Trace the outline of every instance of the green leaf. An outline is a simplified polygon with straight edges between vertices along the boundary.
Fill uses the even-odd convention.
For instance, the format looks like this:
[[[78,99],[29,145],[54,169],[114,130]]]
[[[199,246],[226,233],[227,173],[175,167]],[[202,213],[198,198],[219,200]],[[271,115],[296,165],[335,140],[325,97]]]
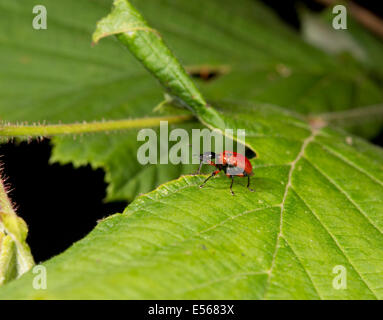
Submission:
[[[35,291],[30,284],[34,275],[30,273],[0,289],[0,299],[114,299],[357,299],[382,299],[383,251],[381,244],[383,240],[383,151],[358,138],[345,135],[329,128],[314,131],[298,117],[278,108],[267,106],[240,105],[219,105],[220,114],[231,128],[246,128],[248,144],[259,151],[260,159],[252,161],[255,174],[251,182],[256,191],[252,193],[245,188],[246,182],[238,178],[234,185],[235,197],[229,193],[229,180],[223,176],[213,179],[202,189],[198,188],[205,176],[185,176],[161,186],[153,192],[137,198],[124,212],[104,219],[89,235],[62,254],[44,263],[47,269],[48,287],[43,291]],[[339,290],[333,287],[335,266],[343,266],[347,273],[347,289]]]
[[[359,139],[330,128],[311,127],[299,116],[278,107],[240,103],[220,103],[211,107],[198,103],[198,99],[187,104],[199,119],[217,128],[246,129],[246,144],[260,155],[258,160],[252,160],[255,174],[251,181],[257,192],[248,192],[244,180],[236,181],[234,198],[229,192],[227,179],[218,176],[201,189],[204,176],[185,176],[161,186],[155,191],[137,198],[125,211],[102,220],[92,232],[65,252],[45,263],[49,279],[47,290],[37,291],[30,286],[33,277],[30,273],[4,287],[0,292],[0,298],[39,299],[79,299],[84,298],[115,299],[176,299],[180,298],[237,299],[364,299],[382,298],[383,251],[381,247],[383,224],[383,151]],[[162,42],[154,42],[153,50],[163,56],[152,63],[150,50],[144,53],[134,45],[152,35],[152,30],[142,29],[126,43],[149,70],[153,72],[166,87],[186,104],[190,96],[190,86],[180,86],[189,81],[177,62]],[[333,271],[340,268],[347,274],[343,276],[347,289],[335,286],[338,276]],[[133,7],[128,6],[130,16],[143,21]],[[171,73],[158,73],[165,65]],[[170,82],[163,82],[167,76]]]
[[[258,101],[273,103],[306,113],[341,110],[378,103],[383,100],[381,90],[359,65],[348,61],[339,61],[304,43],[298,34],[279,21],[272,13],[256,1],[245,0],[235,1],[201,0],[189,1],[148,0],[134,2],[149,22],[166,40],[189,71],[214,70],[220,75],[209,82],[199,81],[198,85],[209,100],[224,99]],[[145,117],[154,115],[151,110],[163,99],[162,90],[140,65],[121,49],[120,45],[111,39],[104,40],[92,49],[90,44],[92,32],[97,21],[109,12],[111,1],[69,0],[62,2],[50,0],[41,0],[39,4],[45,5],[48,12],[48,29],[39,31],[31,28],[32,8],[36,3],[31,0],[10,1],[0,0],[0,57],[3,63],[0,72],[0,117],[6,121],[64,123]],[[52,161],[82,165],[90,163],[94,167],[102,167],[106,172],[106,179],[109,184],[107,200],[131,200],[138,194],[149,191],[160,184],[177,177],[181,173],[190,172],[189,168],[167,166],[160,169],[156,166],[144,168],[135,159],[138,144],[136,140],[137,130],[120,133],[86,135],[79,137],[54,137]]]

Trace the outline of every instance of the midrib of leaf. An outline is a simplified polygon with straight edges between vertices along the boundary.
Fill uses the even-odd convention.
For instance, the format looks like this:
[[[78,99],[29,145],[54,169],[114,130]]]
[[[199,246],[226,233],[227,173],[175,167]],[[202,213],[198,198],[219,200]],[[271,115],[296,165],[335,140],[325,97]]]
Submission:
[[[377,300],[378,299],[378,295],[368,282],[358,270],[337,240],[308,204],[300,197],[298,192],[294,188],[292,181],[293,174],[296,165],[301,158],[304,158],[319,172],[341,193],[345,196],[365,219],[382,235],[382,232],[369,218],[367,214],[359,207],[355,201],[329,177],[320,169],[308,159],[304,155],[305,150],[309,144],[314,142],[320,144],[314,141],[315,137],[318,133],[318,131],[313,131],[310,136],[303,141],[301,150],[295,160],[290,164],[290,168],[287,185],[286,186],[283,199],[280,205],[281,209],[280,218],[280,227],[272,260],[270,269],[266,271],[268,275],[267,282],[267,286],[264,293],[264,300],[267,296],[268,290],[274,269],[275,261],[280,245],[280,239],[283,238],[299,261],[299,262],[304,269],[311,281],[313,286],[319,297],[322,297],[309,271],[305,267],[300,258],[288,241],[283,235],[283,221],[284,205],[288,195],[289,189],[291,189],[299,198],[331,237],[336,245],[361,279],[365,284]],[[347,161],[347,165],[351,165],[359,171],[361,170],[353,164]],[[327,150],[325,146],[321,145],[321,146]],[[344,161],[344,158],[339,158],[343,161]],[[376,182],[375,178],[373,181]],[[362,170],[361,172],[365,174]]]
[[[292,178],[295,167],[297,162],[303,157],[305,150],[309,143],[313,141],[318,133],[317,131],[312,131],[310,135],[303,141],[302,146],[296,158],[291,162],[288,177],[282,201],[280,205],[281,210],[280,211],[279,233],[278,234],[274,252],[270,268],[268,271],[267,286],[264,294],[264,298],[266,297],[268,288],[270,283],[270,279],[274,268],[275,260],[280,244],[280,239],[283,235],[283,216],[285,203],[289,190],[292,186]]]
[[[299,257],[290,244],[287,239],[283,237],[283,220],[284,204],[288,196],[288,191],[290,187],[299,197],[299,194],[294,189],[292,181],[295,167],[301,158],[309,161],[307,157],[305,157],[305,151],[309,145],[314,142],[327,149],[328,147],[314,140],[318,133],[317,131],[312,131],[310,135],[303,141],[301,149],[297,156],[290,166],[289,178],[285,189],[284,196],[281,206],[280,229],[277,239],[276,246],[273,256],[273,261],[270,269],[268,273],[269,275],[269,280],[274,267],[275,259],[278,251],[280,238],[282,237],[291,248],[295,255]],[[339,249],[363,282],[371,292],[377,299],[378,295],[371,286],[371,285],[363,276],[339,243],[336,238],[308,205],[305,201],[305,205],[312,213],[316,217],[318,221],[334,241]],[[346,191],[338,187],[337,191],[341,193],[357,210],[360,215],[381,235],[383,234],[380,229],[369,218],[355,201],[351,200],[351,196],[348,195]],[[366,174],[365,170],[359,168],[351,162],[346,160],[338,154],[337,157],[341,159],[347,165],[349,165],[361,172],[361,173]],[[309,271],[305,269],[306,272],[309,276],[314,285],[319,296],[321,295],[314,283],[315,283],[311,276]],[[373,178],[376,183],[381,181],[374,179],[371,175],[367,174],[369,178]],[[320,169],[311,162],[310,163],[318,170]],[[321,136],[327,136],[327,134],[321,133]],[[323,170],[319,172],[323,174]],[[327,179],[328,175],[324,175]],[[301,263],[303,267],[305,265]],[[333,182],[331,179],[330,183]],[[264,297],[267,293],[266,291]]]
[[[345,196],[365,219],[381,234],[382,234],[381,230],[374,224],[357,204],[351,198],[347,193],[338,186],[326,175],[306,158],[305,158],[304,153],[309,144],[313,142],[318,132],[318,131],[313,130],[309,136],[303,141],[301,149],[295,159],[290,165],[290,169],[288,179],[285,190],[283,199],[280,205],[281,209],[280,220],[280,230],[277,237],[276,247],[270,269],[267,271],[268,277],[268,283],[274,267],[275,258],[278,251],[280,238],[284,236],[282,231],[284,206],[290,186],[297,195],[331,237],[336,245],[353,268],[360,278],[374,295],[377,299],[377,294],[358,270],[347,255],[332,233],[328,229],[315,213],[293,188],[292,179],[295,167],[300,159],[304,158],[325,177],[329,182],[335,186],[337,190]],[[304,268],[313,283],[313,285],[319,296],[321,296],[312,279],[308,270]],[[295,255],[300,259],[286,239],[284,239],[291,248]],[[266,290],[264,296],[268,295]],[[345,162],[350,166],[350,162]],[[361,172],[365,174],[364,170]],[[305,266],[301,263],[303,267]]]

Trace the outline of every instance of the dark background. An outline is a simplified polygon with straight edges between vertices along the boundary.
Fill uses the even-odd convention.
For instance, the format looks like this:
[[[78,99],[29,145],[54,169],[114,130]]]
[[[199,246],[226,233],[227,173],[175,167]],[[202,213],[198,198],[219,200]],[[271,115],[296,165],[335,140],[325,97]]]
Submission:
[[[94,171],[90,166],[75,168],[71,165],[48,164],[51,151],[50,141],[46,139],[42,141],[23,142],[19,144],[11,143],[0,145],[0,153],[3,166],[3,174],[7,179],[11,198],[16,205],[18,214],[26,221],[29,227],[28,242],[37,263],[41,262],[63,251],[76,241],[82,238],[95,227],[97,220],[116,212],[122,212],[127,203],[104,203],[105,191],[107,186],[104,180],[104,171],[100,169]],[[314,11],[320,11],[323,7],[314,1],[274,0],[264,0],[263,2],[274,9],[279,16],[295,28],[299,29],[300,25],[295,5],[303,3]],[[376,14],[383,16],[383,9],[371,1],[360,1],[355,2],[369,9]],[[383,132],[371,142],[383,146]]]

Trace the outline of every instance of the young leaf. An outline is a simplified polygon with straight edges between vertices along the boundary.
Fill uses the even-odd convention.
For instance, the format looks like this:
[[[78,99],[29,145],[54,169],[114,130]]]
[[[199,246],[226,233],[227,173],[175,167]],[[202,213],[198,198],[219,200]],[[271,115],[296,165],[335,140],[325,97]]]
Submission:
[[[28,230],[26,224],[23,219],[17,216],[14,210],[11,202],[7,195],[7,191],[1,176],[0,178],[0,285],[20,276],[30,270],[34,264],[33,258],[26,240]]]

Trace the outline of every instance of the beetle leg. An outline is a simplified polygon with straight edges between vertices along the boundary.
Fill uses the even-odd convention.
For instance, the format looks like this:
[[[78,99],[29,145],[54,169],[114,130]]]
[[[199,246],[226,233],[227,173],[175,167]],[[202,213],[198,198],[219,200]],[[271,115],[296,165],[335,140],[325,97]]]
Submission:
[[[202,165],[205,163],[201,160],[199,167],[197,171],[194,175],[199,175],[201,171]],[[216,165],[215,163],[211,161],[207,161],[206,164],[214,166],[216,166]]]
[[[194,175],[199,175],[203,164],[202,160],[197,171]]]
[[[230,186],[230,190],[232,195],[234,195],[234,193],[232,189],[233,184],[234,180],[234,176],[232,174],[231,178],[232,180]]]
[[[248,180],[247,187],[251,192],[254,192],[254,190],[249,187],[250,185],[250,176],[248,176]]]
[[[217,170],[213,172],[212,173],[199,187],[202,188],[208,180],[214,176],[219,173],[220,170]]]

